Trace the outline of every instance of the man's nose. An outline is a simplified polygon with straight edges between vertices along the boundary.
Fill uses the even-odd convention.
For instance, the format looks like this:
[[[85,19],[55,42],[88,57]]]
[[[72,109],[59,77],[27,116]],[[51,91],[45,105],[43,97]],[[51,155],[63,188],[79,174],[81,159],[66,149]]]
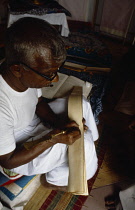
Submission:
[[[54,82],[58,82],[59,81],[59,77],[57,73],[56,77],[51,81]]]

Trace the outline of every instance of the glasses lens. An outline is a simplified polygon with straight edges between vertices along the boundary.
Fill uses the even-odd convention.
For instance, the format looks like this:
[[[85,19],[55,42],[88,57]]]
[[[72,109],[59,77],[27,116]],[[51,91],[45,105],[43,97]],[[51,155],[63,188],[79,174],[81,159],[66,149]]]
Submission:
[[[25,64],[22,64],[23,66],[29,69],[39,75],[50,81],[51,81],[57,76],[57,72],[54,73],[49,77],[44,74],[40,73],[37,71],[33,69]],[[58,68],[58,70],[59,70],[59,69]]]

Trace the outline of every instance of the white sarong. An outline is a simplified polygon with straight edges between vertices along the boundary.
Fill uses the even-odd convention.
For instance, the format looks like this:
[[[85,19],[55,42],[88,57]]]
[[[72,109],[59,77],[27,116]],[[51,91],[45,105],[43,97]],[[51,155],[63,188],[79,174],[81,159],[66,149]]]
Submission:
[[[67,152],[68,146],[65,144],[61,144],[59,143],[55,145],[46,150],[41,154],[30,162],[28,163],[13,169],[11,170],[14,172],[25,175],[46,174],[46,178],[47,182],[58,186],[67,186],[68,184],[68,176],[69,172],[68,165],[68,159]],[[86,121],[85,125],[87,125],[89,129],[85,132],[84,136],[85,150],[86,172],[87,176],[87,180],[93,177],[97,169],[97,157],[95,149],[94,141],[98,139],[98,133],[97,128],[89,102],[85,99],[83,99],[83,117]],[[60,114],[64,116],[66,114],[67,116],[67,108],[68,102],[67,98],[59,98],[49,104],[52,109],[55,113]],[[39,119],[38,121],[38,129],[39,127],[41,134],[39,136],[39,134],[33,139],[35,140],[42,136],[48,132],[51,130],[47,128],[43,126],[42,122],[40,127],[39,125]],[[44,131],[41,132],[41,127]]]

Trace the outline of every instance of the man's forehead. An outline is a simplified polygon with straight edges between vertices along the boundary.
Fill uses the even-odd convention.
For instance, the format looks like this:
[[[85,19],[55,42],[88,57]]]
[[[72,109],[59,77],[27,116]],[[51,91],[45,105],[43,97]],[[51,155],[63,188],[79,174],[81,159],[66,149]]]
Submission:
[[[60,64],[57,62],[58,61],[52,58],[54,57],[50,56],[46,56],[44,53],[44,55],[39,53],[35,53],[37,54],[33,55],[33,59],[32,66],[34,67],[38,67],[36,68],[40,67],[40,68],[48,70],[54,68],[54,69],[58,68]]]

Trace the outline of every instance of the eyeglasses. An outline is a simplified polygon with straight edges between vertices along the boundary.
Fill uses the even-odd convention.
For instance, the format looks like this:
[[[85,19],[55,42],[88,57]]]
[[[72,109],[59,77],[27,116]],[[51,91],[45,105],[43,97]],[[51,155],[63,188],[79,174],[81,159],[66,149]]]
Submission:
[[[27,65],[23,63],[19,63],[29,69],[35,73],[48,80],[51,81],[57,76],[57,72],[53,73],[51,77],[49,77],[41,73],[40,73]],[[59,68],[58,69],[59,71]]]

